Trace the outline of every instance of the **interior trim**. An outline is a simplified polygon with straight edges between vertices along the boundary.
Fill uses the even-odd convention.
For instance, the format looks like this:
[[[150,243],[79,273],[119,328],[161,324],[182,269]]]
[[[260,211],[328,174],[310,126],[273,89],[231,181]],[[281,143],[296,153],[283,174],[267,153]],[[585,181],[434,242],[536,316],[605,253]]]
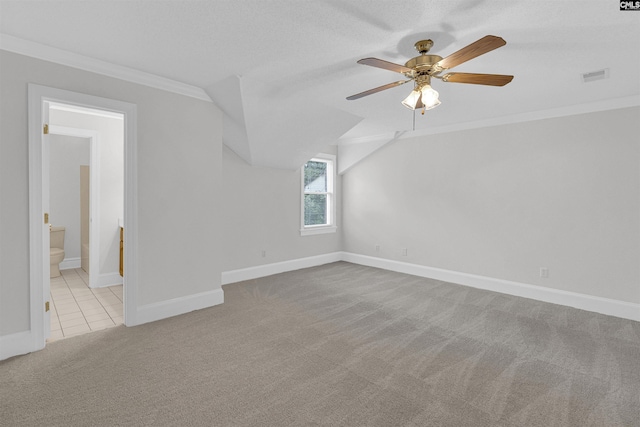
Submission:
[[[326,254],[222,272],[222,281],[223,285],[326,264],[339,261],[343,261],[423,277],[430,278],[472,287],[566,306],[632,320],[640,321],[640,304],[626,302],[499,279],[391,260],[345,252],[335,252]],[[137,307],[136,324],[142,324],[224,303],[224,289],[215,290],[145,305]],[[0,360],[17,355],[29,353],[34,350],[32,344],[34,339],[30,330],[0,337]]]
[[[81,258],[79,257],[75,257],[73,258],[65,258],[59,265],[59,269],[62,270],[74,269],[81,268]]]
[[[221,287],[214,290],[176,298],[164,301],[139,306],[137,312],[137,325],[142,324],[167,318],[197,310],[207,308],[224,303],[224,293]]]
[[[290,271],[322,265],[342,260],[342,252],[331,253],[285,261],[222,272],[222,285],[259,278]]]
[[[453,124],[449,126],[443,126],[424,129],[413,132],[406,132],[398,136],[397,139],[406,139],[426,135],[449,133],[463,130],[467,130],[526,122],[570,116],[610,110],[640,106],[640,95],[610,99],[588,103],[570,105],[565,107],[542,110],[470,122]]]
[[[0,34],[0,49],[11,52],[95,73],[179,94],[209,102],[213,102],[203,89],[163,77],[126,67],[114,64],[77,54],[64,50],[40,44],[4,34]]]
[[[137,325],[138,291],[138,250],[137,171],[137,108],[135,104],[29,83],[28,88],[29,191],[29,250],[30,329],[32,340],[31,352],[45,347],[45,338],[50,334],[48,316],[44,311],[45,293],[48,300],[49,284],[47,277],[49,268],[49,234],[44,232],[43,215],[43,193],[45,186],[43,179],[43,127],[48,110],[43,107],[45,102],[56,102],[84,106],[118,112],[124,115],[124,223],[128,225],[125,231],[128,244],[125,253],[125,265],[129,266],[125,273],[124,302],[124,323],[128,326]]]
[[[421,277],[429,278],[462,285],[541,301],[632,320],[640,321],[640,304],[633,303],[544,287],[489,277],[431,267],[352,253],[348,252],[335,252],[327,254],[234,270],[221,273],[223,285],[305,268],[317,266],[333,262],[343,261]]]
[[[344,252],[342,256],[342,261],[428,278],[454,283],[462,285],[545,302],[562,305],[584,310],[632,320],[640,321],[640,304],[632,303],[600,297],[511,281],[495,278],[425,266],[392,260]]]
[[[33,347],[34,337],[30,330],[6,335],[0,336],[0,360],[4,360],[10,357],[29,353],[33,351]]]
[[[96,284],[94,286],[90,286],[92,289],[112,286],[123,285],[123,277],[117,272],[113,272],[111,273],[102,273],[98,275]]]

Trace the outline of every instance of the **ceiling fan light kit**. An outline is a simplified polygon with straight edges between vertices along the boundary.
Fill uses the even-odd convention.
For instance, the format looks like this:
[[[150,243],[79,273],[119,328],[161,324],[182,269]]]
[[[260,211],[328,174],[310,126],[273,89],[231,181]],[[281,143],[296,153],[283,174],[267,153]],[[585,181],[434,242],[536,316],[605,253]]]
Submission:
[[[423,108],[425,111],[436,107],[442,103],[439,100],[439,93],[433,89],[429,84],[423,86],[415,89],[401,102],[404,106],[412,110]]]
[[[358,63],[397,72],[404,75],[410,80],[402,80],[372,89],[347,97],[347,100],[355,100],[412,81],[414,82],[414,90],[401,102],[404,106],[412,110],[423,108],[423,111],[434,108],[440,105],[439,94],[431,86],[431,78],[437,78],[444,82],[461,83],[494,86],[503,86],[512,81],[513,76],[507,75],[468,73],[447,73],[441,76],[442,72],[505,45],[504,39],[496,36],[488,35],[444,58],[440,56],[427,54],[433,45],[433,40],[421,40],[414,44],[420,55],[409,60],[403,65],[396,64],[376,58],[365,58],[358,61]]]

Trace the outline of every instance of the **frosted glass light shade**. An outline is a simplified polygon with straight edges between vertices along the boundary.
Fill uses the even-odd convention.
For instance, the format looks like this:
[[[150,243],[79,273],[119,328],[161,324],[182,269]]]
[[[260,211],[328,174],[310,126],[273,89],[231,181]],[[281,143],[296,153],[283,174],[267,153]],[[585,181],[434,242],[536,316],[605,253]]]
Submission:
[[[412,110],[415,110],[418,105],[419,105],[422,94],[421,92],[417,90],[413,90],[402,102],[403,105],[408,108]]]
[[[423,105],[425,109],[431,109],[436,107],[442,103],[439,100],[439,93],[433,89],[430,85],[425,85],[421,90],[421,100]]]

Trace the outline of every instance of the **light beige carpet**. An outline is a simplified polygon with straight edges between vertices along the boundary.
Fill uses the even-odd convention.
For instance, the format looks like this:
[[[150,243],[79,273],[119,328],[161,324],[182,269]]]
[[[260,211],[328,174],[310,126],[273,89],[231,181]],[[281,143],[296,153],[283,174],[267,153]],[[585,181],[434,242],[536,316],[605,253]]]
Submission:
[[[42,351],[0,362],[0,425],[9,426],[401,426],[640,426],[640,323],[500,294],[341,262],[225,286],[226,304],[134,328],[119,327],[50,344]]]

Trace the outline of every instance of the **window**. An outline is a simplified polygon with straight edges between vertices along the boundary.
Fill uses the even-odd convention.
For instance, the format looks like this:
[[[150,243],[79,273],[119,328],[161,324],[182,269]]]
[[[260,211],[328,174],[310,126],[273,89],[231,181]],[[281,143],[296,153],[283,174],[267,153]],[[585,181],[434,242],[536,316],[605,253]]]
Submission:
[[[335,193],[334,189],[335,173],[335,156],[321,154],[310,160],[302,167],[302,223],[301,234],[305,235],[336,232],[335,217]]]

